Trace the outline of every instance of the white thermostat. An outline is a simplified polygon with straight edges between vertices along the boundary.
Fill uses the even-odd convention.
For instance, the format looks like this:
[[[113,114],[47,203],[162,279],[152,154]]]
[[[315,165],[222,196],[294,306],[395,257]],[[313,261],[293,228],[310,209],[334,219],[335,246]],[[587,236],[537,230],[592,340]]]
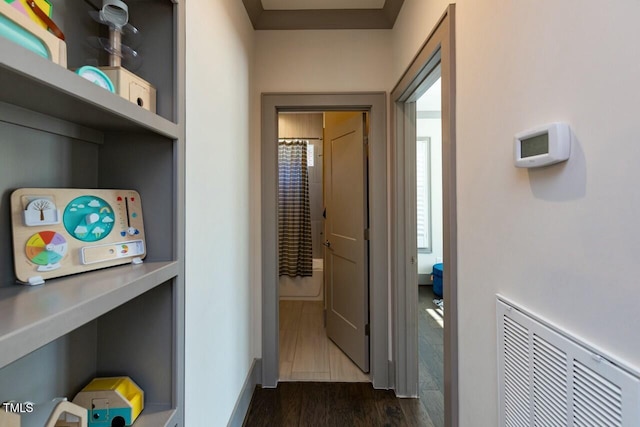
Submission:
[[[556,122],[545,125],[516,134],[514,138],[514,163],[516,167],[523,168],[529,168],[545,166],[568,160],[570,155],[571,143],[571,131],[569,125],[565,123]]]

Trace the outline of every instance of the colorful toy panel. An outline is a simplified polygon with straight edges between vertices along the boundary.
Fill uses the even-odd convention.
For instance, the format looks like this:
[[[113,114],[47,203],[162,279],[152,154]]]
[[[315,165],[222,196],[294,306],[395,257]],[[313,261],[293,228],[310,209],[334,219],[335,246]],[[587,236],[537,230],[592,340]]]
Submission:
[[[21,13],[28,17],[34,22],[46,30],[47,26],[31,9],[27,4],[27,0],[4,0],[10,5]],[[46,0],[35,0],[35,3],[47,16],[51,17],[53,12],[51,3]]]
[[[146,254],[141,200],[139,193],[131,190],[64,189],[24,188],[13,192],[11,196],[12,223],[15,271],[19,282],[37,284],[46,279],[58,277],[141,260]]]
[[[109,377],[107,378],[95,378],[75,396],[73,403],[85,408],[89,411],[88,427],[117,427],[131,426],[135,421],[144,408],[144,393],[130,377]]]

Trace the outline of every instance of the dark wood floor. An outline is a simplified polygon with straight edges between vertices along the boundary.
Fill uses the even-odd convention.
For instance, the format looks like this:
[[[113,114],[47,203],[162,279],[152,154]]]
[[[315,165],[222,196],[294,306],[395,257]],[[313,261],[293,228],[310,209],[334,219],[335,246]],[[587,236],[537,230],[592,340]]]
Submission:
[[[355,426],[371,427],[380,426],[430,426],[430,420],[418,399],[397,399],[392,390],[375,390],[370,383],[291,382],[279,383],[277,389],[263,389],[259,386],[255,389],[247,416],[244,423],[245,427],[264,426],[334,426],[338,427]]]
[[[259,386],[255,389],[249,409],[244,422],[245,427],[262,426],[365,426],[369,427],[386,426],[444,427],[443,372],[443,326],[442,311],[433,302],[434,297],[431,286],[419,286],[419,399],[396,399],[394,392],[389,390],[375,390],[370,383],[300,382],[281,382],[276,389],[263,389]]]
[[[419,286],[418,334],[419,356],[419,401],[424,407],[432,424],[425,424],[430,426],[439,427],[444,427],[444,420],[443,343],[443,311],[433,303],[434,296],[432,290],[432,286]]]

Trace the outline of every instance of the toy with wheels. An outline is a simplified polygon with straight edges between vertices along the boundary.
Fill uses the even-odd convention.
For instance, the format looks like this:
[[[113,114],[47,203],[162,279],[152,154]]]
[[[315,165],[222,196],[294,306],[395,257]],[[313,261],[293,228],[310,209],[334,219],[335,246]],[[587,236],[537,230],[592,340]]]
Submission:
[[[88,427],[123,427],[132,425],[144,408],[144,393],[130,377],[111,377],[107,378],[95,378],[75,396],[73,403],[88,409]]]

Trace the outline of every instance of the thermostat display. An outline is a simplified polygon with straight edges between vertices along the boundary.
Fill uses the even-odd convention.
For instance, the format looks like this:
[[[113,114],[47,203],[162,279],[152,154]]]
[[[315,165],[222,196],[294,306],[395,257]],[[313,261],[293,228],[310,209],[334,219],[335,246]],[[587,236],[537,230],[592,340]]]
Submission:
[[[570,156],[571,140],[571,131],[567,123],[552,123],[516,134],[514,138],[514,163],[516,167],[525,168],[539,167],[549,165],[567,160]]]
[[[547,154],[549,150],[548,137],[547,133],[541,135],[535,136],[521,141],[521,157],[524,158],[541,155]]]

